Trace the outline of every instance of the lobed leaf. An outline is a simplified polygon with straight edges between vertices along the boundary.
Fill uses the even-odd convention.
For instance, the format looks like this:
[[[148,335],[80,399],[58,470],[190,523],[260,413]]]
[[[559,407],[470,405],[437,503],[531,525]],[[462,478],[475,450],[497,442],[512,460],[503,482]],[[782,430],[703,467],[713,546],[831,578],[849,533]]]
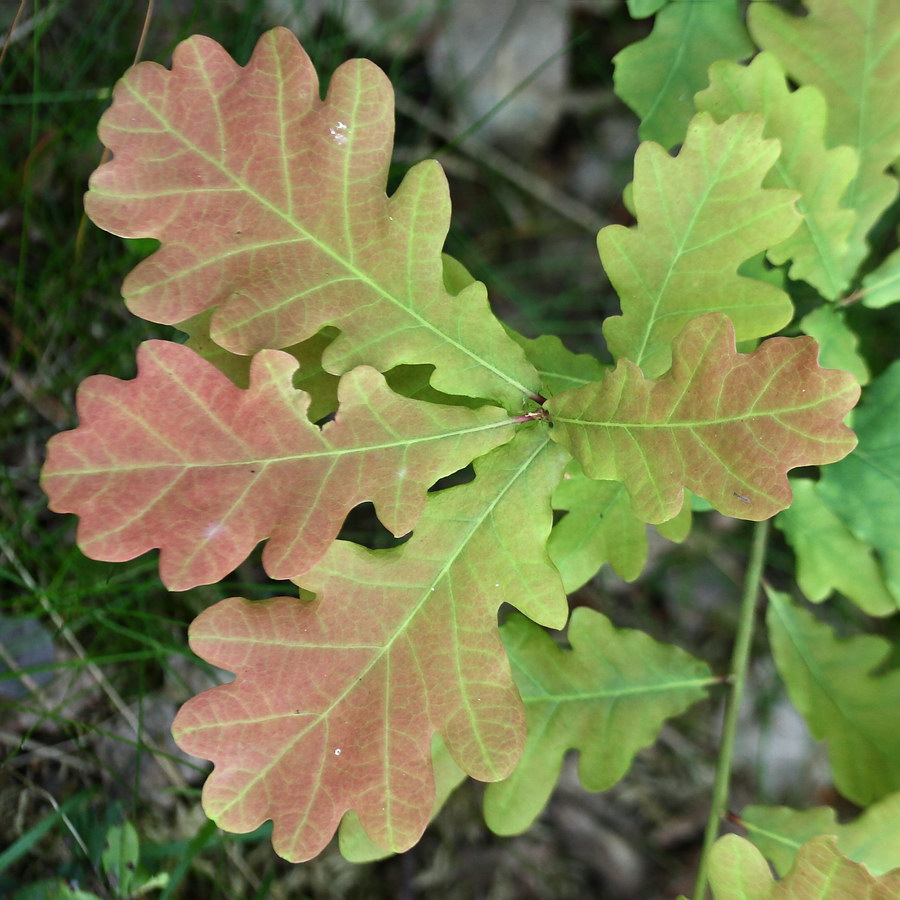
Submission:
[[[792,865],[797,852],[804,843],[820,835],[836,835],[838,849],[849,858],[865,865],[872,874],[881,875],[900,867],[900,793],[894,793],[864,810],[853,822],[838,823],[835,810],[830,807],[818,807],[801,811],[785,807],[750,806],[741,812],[741,823],[748,833],[750,839],[781,873],[788,871]]]
[[[859,439],[859,445],[853,454],[836,466],[823,471],[818,490],[819,496],[849,527],[855,537],[876,550],[880,557],[888,586],[894,597],[900,600],[900,443],[897,438],[900,428],[900,361],[894,363],[867,387],[862,405],[854,414],[853,423]]]
[[[648,37],[625,48],[613,58],[615,91],[642,119],[639,131],[641,139],[655,141],[668,148],[680,142],[694,110],[692,102],[693,95],[707,84],[707,67],[718,59],[740,59],[751,55],[754,49],[744,24],[737,0],[705,0],[705,2],[671,2],[657,13],[652,32]],[[649,15],[660,2],[645,2],[638,13],[630,7],[631,15]]]
[[[429,495],[427,508],[409,542],[390,550],[375,551],[338,541],[301,583],[317,595],[309,604],[285,597],[257,604],[233,597],[202,613],[190,628],[191,646],[201,657],[236,674],[235,680],[190,700],[178,714],[172,731],[184,751],[214,760],[215,767],[204,788],[204,808],[226,830],[249,831],[271,817],[275,851],[293,861],[312,857],[327,844],[343,815],[352,808],[370,838],[385,849],[403,851],[418,839],[430,816],[435,791],[430,762],[432,736],[438,732],[460,769],[481,780],[498,780],[511,772],[524,744],[524,715],[497,628],[497,609],[507,601],[541,624],[562,628],[567,612],[565,593],[544,548],[552,522],[550,496],[565,464],[565,455],[540,426],[522,429],[509,445],[476,461],[476,481]]]
[[[814,736],[826,741],[835,784],[843,795],[859,805],[866,805],[900,789],[900,729],[897,711],[900,706],[900,670],[894,669],[882,675],[870,674],[885,664],[891,652],[891,644],[882,638],[868,635],[839,640],[829,627],[816,621],[809,613],[792,603],[787,595],[768,589],[769,607],[767,619],[770,641],[775,661],[793,703],[805,718]]]
[[[671,718],[701,699],[713,679],[707,665],[676,647],[655,641],[641,631],[615,628],[605,616],[581,606],[572,613],[568,633],[571,650],[563,650],[548,633],[519,615],[511,616],[500,629],[526,711],[528,736],[522,757],[510,778],[488,786],[485,795],[485,817],[490,829],[499,834],[518,834],[529,827],[547,802],[557,780],[566,751],[573,747],[580,751],[580,780],[589,791],[603,791],[624,777],[636,753],[654,741],[666,719]]]
[[[834,590],[838,590],[871,616],[886,616],[897,612],[900,604],[890,593],[872,548],[854,536],[845,522],[820,499],[817,484],[807,479],[792,480],[793,503],[776,518],[775,523],[784,533],[796,556],[798,584],[807,598],[814,602],[824,601]]]
[[[850,252],[844,264],[845,275],[852,275],[867,254],[866,235],[897,195],[897,181],[884,171],[900,157],[900,110],[895,102],[900,86],[900,6],[893,0],[805,0],[806,16],[794,16],[770,3],[751,3],[748,18],[750,32],[758,45],[776,55],[792,79],[799,84],[816,86],[824,95],[828,109],[827,134],[831,145],[849,145],[859,152],[859,169],[842,202],[857,212],[858,218],[850,238]]]
[[[773,338],[748,355],[736,353],[732,321],[719,313],[694,318],[674,342],[672,369],[657,380],[646,379],[635,364],[625,359],[601,382],[557,395],[546,404],[554,425],[551,436],[569,450],[590,478],[622,481],[632,498],[635,515],[645,522],[664,522],[682,509],[684,488],[688,488],[727,515],[754,520],[765,519],[791,504],[791,492],[786,473],[793,467],[832,462],[850,453],[856,439],[841,422],[859,395],[859,387],[847,373],[819,368],[815,343],[809,338]]]
[[[776,286],[737,274],[740,264],[788,238],[801,219],[793,207],[797,196],[794,191],[761,189],[761,184],[779,155],[778,141],[762,138],[764,122],[758,115],[740,114],[719,125],[705,112],[693,118],[680,153],[673,159],[659,145],[643,144],[636,154],[633,193],[638,225],[629,229],[615,224],[599,231],[598,245],[603,265],[621,300],[622,315],[605,319],[603,330],[611,353],[618,359],[627,358],[640,366],[649,378],[669,369],[672,341],[689,320],[705,312],[725,312],[732,318],[740,341],[772,334],[788,323],[793,315],[789,296]],[[672,4],[676,6],[706,6],[706,4]]]
[[[876,878],[862,865],[842,855],[833,836],[818,837],[804,845],[799,851],[792,868],[783,880],[776,883],[761,852],[745,839],[730,833],[719,839],[712,847],[709,866],[710,880],[715,900],[894,900],[900,892],[900,870]]]
[[[367,60],[350,60],[333,73],[326,100],[321,102],[315,70],[289,31],[279,27],[262,36],[247,67],[239,67],[215,41],[196,36],[175,47],[172,71],[149,61],[133,67],[116,86],[113,104],[101,120],[100,136],[115,158],[95,171],[85,203],[89,215],[98,226],[124,237],[158,237],[163,246],[128,275],[122,290],[131,311],[153,321],[176,324],[212,308],[211,339],[230,352],[247,355],[264,348],[285,348],[312,337],[325,325],[339,326],[342,334],[325,350],[324,369],[338,375],[364,363],[385,371],[399,364],[435,364],[436,388],[495,399],[515,409],[537,389],[537,376],[489,310],[484,286],[476,282],[454,299],[443,285],[441,250],[448,228],[450,207],[445,175],[435,161],[425,161],[412,168],[392,198],[384,194],[393,137],[393,94],[385,75]]]
[[[608,562],[618,576],[630,582],[639,576],[646,562],[648,547],[646,524],[635,515],[628,492],[621,482],[595,480],[584,475],[574,462],[553,494],[553,509],[568,511],[566,515],[554,525],[548,544],[548,551],[561,576],[567,593],[571,593],[584,585]],[[661,535],[677,542],[684,540],[691,528],[691,504],[685,504],[677,517],[659,526]]]
[[[858,163],[856,152],[848,146],[828,150],[825,142],[826,106],[824,97],[815,87],[807,86],[793,92],[789,89],[784,71],[775,56],[762,52],[747,67],[723,60],[710,66],[710,86],[695,97],[696,109],[710,113],[720,122],[741,112],[762,114],[765,122],[764,137],[779,139],[782,152],[763,181],[764,188],[787,188],[798,192],[797,208],[803,217],[798,228],[786,239],[768,249],[767,257],[776,267],[791,260],[790,278],[806,280],[826,298],[836,299],[847,286],[851,277],[844,262],[849,249],[848,240],[856,219],[855,211],[842,206],[842,197],[856,175]]]
[[[426,490],[437,480],[512,437],[514,420],[496,406],[475,411],[409,400],[390,392],[382,374],[363,366],[341,377],[338,416],[321,430],[307,419],[308,395],[291,387],[297,360],[282,351],[262,351],[253,359],[249,389],[243,390],[184,345],[152,340],[139,348],[137,377],[129,382],[105,376],[89,377],[80,388],[77,400],[81,426],[51,439],[41,480],[53,510],[79,514],[78,544],[92,558],[121,562],[158,546],[161,578],[171,590],[217,581],[241,563],[258,542],[268,538],[262,561],[272,578],[290,578],[315,565],[335,538],[349,510],[361,502],[371,499],[382,522],[396,536],[410,531],[424,507]]]

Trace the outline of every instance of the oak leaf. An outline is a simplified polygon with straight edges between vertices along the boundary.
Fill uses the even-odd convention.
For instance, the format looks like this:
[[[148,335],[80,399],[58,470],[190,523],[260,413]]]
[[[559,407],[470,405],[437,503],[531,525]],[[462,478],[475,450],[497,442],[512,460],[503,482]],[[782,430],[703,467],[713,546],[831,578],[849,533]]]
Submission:
[[[859,170],[841,202],[859,214],[850,237],[850,251],[843,265],[847,275],[852,275],[868,253],[866,235],[897,196],[897,179],[884,171],[900,157],[900,110],[896,101],[900,80],[900,6],[893,0],[804,0],[806,15],[793,15],[771,3],[750,3],[747,25],[758,46],[776,55],[793,81],[818,88],[824,95],[828,109],[827,137],[832,145],[850,145],[859,153]]]
[[[291,578],[311,567],[333,542],[349,510],[362,501],[372,501],[383,524],[398,537],[410,530],[424,507],[427,488],[513,436],[513,419],[497,406],[471,410],[410,400],[390,392],[382,375],[369,367],[358,367],[341,378],[337,418],[320,429],[306,418],[310,395],[291,386],[297,360],[283,351],[262,351],[253,359],[248,390],[239,389],[223,373],[183,345],[153,340],[139,348],[137,377],[129,382],[101,375],[88,378],[78,391],[79,428],[53,437],[41,480],[53,510],[80,515],[78,540],[86,555],[117,562],[159,547],[161,577],[170,589],[179,590],[221,579],[243,561],[257,543],[268,538],[262,561],[272,578]]]
[[[516,410],[537,388],[537,376],[489,310],[484,286],[477,281],[454,299],[443,286],[441,252],[449,225],[450,205],[446,177],[433,159],[414,166],[390,199],[385,192],[393,135],[393,93],[387,78],[372,62],[356,59],[341,65],[332,77],[325,102],[320,99],[317,76],[307,55],[287,29],[277,28],[262,35],[247,67],[239,67],[215,41],[196,36],[176,46],[171,71],[151,61],[137,64],[117,83],[112,106],[100,121],[100,135],[115,157],[94,173],[85,206],[96,225],[124,237],[157,237],[163,246],[128,275],[122,290],[131,311],[152,321],[176,324],[214,307],[210,330],[211,340],[234,353],[248,355],[264,348],[284,349],[313,336],[325,325],[339,326],[342,334],[325,351],[324,368],[339,375],[362,363],[384,371],[403,363],[436,365],[436,388],[495,399]]]
[[[299,583],[317,595],[311,603],[287,597],[256,603],[232,597],[203,612],[190,627],[191,646],[203,659],[237,674],[235,680],[188,701],[177,716],[172,732],[184,751],[213,760],[215,767],[204,788],[204,810],[224,829],[245,832],[272,818],[275,851],[292,860],[310,859],[327,844],[345,813],[352,809],[370,838],[385,849],[401,851],[414,844],[427,824],[433,804],[432,736],[438,732],[458,766],[475,778],[495,781],[510,774],[525,740],[525,717],[498,631],[496,614],[501,603],[510,602],[538,623],[560,629],[568,609],[563,587],[544,547],[553,521],[549,498],[567,458],[539,424],[521,430],[509,445],[476,461],[474,482],[433,493],[411,540],[398,547],[377,552],[340,540]]]
[[[582,606],[572,613],[568,630],[569,650],[562,649],[547,633],[520,615],[511,616],[502,627],[503,638],[526,709],[528,737],[520,763],[508,779],[488,786],[485,796],[485,818],[491,829],[500,834],[517,834],[528,828],[545,805],[558,778],[566,751],[575,747],[580,753],[579,775],[587,789],[601,792],[623,778],[637,752],[654,742],[664,722],[704,697],[706,688],[714,681],[706,664],[674,646],[659,643],[638,630],[616,629],[606,617]]]
[[[786,473],[792,467],[832,462],[849,454],[856,442],[852,432],[841,422],[859,395],[859,387],[848,373],[818,367],[816,343],[810,338],[772,338],[748,355],[736,353],[733,324],[725,315],[711,314],[693,319],[674,342],[672,370],[656,380],[646,379],[635,364],[625,359],[602,381],[557,395],[546,404],[553,421],[552,438],[568,448],[590,478],[622,481],[631,495],[636,516],[653,524],[671,519],[682,509],[684,488],[689,488],[726,515],[755,520],[766,519],[790,504],[791,492]]]
[[[756,114],[739,114],[718,125],[707,112],[692,119],[683,145],[675,159],[655,143],[643,143],[636,154],[633,198],[638,226],[611,225],[599,231],[598,245],[602,263],[620,298],[622,315],[605,319],[603,331],[613,357],[633,360],[650,377],[664,373],[671,363],[671,342],[689,320],[706,312],[726,312],[735,324],[738,341],[769,335],[790,322],[793,306],[783,289],[737,273],[741,264],[784,240],[797,228],[800,218],[794,207],[797,192],[760,187],[778,157],[779,142],[763,138],[764,119]]]

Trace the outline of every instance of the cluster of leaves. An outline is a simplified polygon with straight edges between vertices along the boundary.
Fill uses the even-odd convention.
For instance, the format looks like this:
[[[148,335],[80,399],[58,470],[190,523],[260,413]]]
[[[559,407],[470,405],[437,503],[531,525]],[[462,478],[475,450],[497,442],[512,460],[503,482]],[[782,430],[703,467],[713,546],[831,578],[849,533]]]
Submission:
[[[162,580],[174,591],[217,581],[264,541],[263,564],[270,577],[295,581],[301,591],[260,603],[232,597],[201,613],[189,630],[194,652],[237,677],[187,702],[173,726],[181,748],[216,763],[204,789],[204,809],[223,828],[245,832],[272,818],[274,849],[292,861],[315,856],[339,830],[344,855],[359,860],[411,847],[438,806],[465,774],[486,781],[485,819],[500,834],[525,830],[548,800],[567,749],[580,750],[582,782],[593,791],[615,784],[665,721],[702,697],[714,678],[704,662],[581,607],[570,617],[566,596],[608,562],[626,579],[638,576],[646,554],[645,522],[678,540],[690,530],[691,493],[727,515],[758,521],[776,515],[798,553],[800,585],[814,601],[839,588],[873,615],[894,612],[900,599],[900,549],[884,513],[900,479],[887,425],[897,408],[898,366],[875,378],[855,422],[860,446],[843,422],[868,375],[837,301],[855,285],[873,307],[900,299],[896,253],[871,268],[866,237],[897,194],[896,180],[884,171],[900,156],[900,125],[885,83],[900,67],[890,36],[900,29],[897,3],[847,0],[819,0],[803,20],[757,4],[746,31],[734,0],[702,4],[629,1],[635,15],[658,13],[652,34],[617,57],[617,91],[643,118],[630,201],[638,224],[604,228],[598,239],[601,260],[621,300],[621,314],[602,323],[615,368],[570,352],[555,337],[524,338],[499,323],[488,306],[485,288],[442,251],[451,212],[446,180],[433,160],[414,165],[392,197],[384,193],[393,137],[393,91],[375,65],[355,59],[335,71],[323,102],[312,63],[283,28],[264,34],[246,68],[208,38],[191,38],[176,49],[171,70],[143,62],[121,79],[99,133],[115,157],[96,171],[85,205],[96,224],[122,237],[158,239],[162,246],[127,277],[122,293],[132,313],[185,331],[186,345],[153,340],[140,348],[135,380],[93,376],[78,391],[79,428],[53,438],[42,479],[53,509],[79,515],[79,544],[95,559],[124,560],[158,547]],[[891,675],[870,676],[886,654],[883,640],[863,637],[851,649],[784,596],[772,593],[770,627],[776,659],[795,702],[830,748],[837,786],[862,805],[900,789]],[[402,545],[375,551],[336,538],[349,510],[367,500]],[[793,320],[785,279],[803,280],[825,300],[800,322],[804,336],[768,338]],[[836,97],[813,52],[839,43],[844,90]],[[832,561],[846,547],[867,574],[850,585]],[[788,482],[789,469],[841,461],[813,481]],[[471,463],[474,479],[439,491],[434,485]],[[548,634],[568,623],[566,648]],[[518,609],[496,625],[502,603]]]

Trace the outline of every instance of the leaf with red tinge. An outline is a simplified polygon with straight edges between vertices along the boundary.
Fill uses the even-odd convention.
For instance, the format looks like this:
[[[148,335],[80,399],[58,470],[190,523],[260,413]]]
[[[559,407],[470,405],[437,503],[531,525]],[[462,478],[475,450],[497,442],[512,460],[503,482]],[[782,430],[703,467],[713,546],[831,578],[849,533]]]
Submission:
[[[603,381],[557,395],[546,404],[554,425],[551,436],[572,451],[589,477],[622,481],[632,496],[636,516],[654,524],[674,517],[682,507],[685,486],[711,503],[723,514],[754,520],[766,519],[790,504],[791,492],[786,473],[794,467],[833,462],[847,455],[857,442],[842,421],[859,396],[859,387],[850,374],[818,367],[816,342],[808,338],[773,338],[748,355],[736,353],[734,327],[725,315],[714,313],[692,320],[673,343],[673,368],[659,379],[648,380],[634,363],[623,359]]]
[[[215,767],[204,788],[204,809],[223,828],[244,833],[267,819],[274,820],[273,844],[277,852],[290,860],[310,859],[327,844],[345,813],[352,808],[369,837],[387,850],[402,851],[416,842],[431,816],[434,794],[431,760],[433,733],[438,732],[459,767],[480,780],[500,780],[514,768],[525,741],[525,717],[496,624],[498,607],[506,601],[543,625],[564,626],[568,607],[559,577],[545,550],[552,522],[550,497],[566,462],[566,453],[550,441],[543,426],[524,427],[510,444],[476,461],[474,482],[428,495],[428,506],[409,542],[382,552],[339,541],[300,583],[317,594],[312,603],[284,597],[260,603],[232,597],[203,612],[190,628],[191,646],[203,659],[237,674],[234,681],[193,698],[180,710],[172,730],[184,751],[213,760]]]
[[[413,167],[390,199],[385,192],[393,135],[393,93],[386,76],[370,61],[355,59],[337,68],[322,102],[315,70],[294,36],[281,27],[262,35],[246,68],[238,66],[217,42],[197,36],[176,46],[171,71],[151,61],[137,64],[117,83],[112,106],[101,120],[100,135],[115,157],[95,172],[86,201],[87,213],[98,226],[124,237],[157,237],[163,245],[127,277],[122,290],[131,311],[152,321],[176,324],[214,307],[210,337],[227,350],[246,355],[264,348],[282,349],[314,336],[325,324],[339,327],[342,335],[325,351],[324,369],[339,375],[362,363],[385,371],[399,364],[435,364],[435,387],[447,392],[494,398],[514,410],[539,387],[536,373],[490,311],[484,286],[476,282],[454,298],[443,285],[441,251],[449,227],[450,203],[446,178],[438,162],[426,160]]]
[[[219,370],[182,345],[152,340],[139,348],[137,377],[129,382],[101,375],[87,379],[78,391],[79,428],[53,437],[41,480],[53,510],[80,515],[79,544],[89,557],[118,562],[159,547],[161,577],[170,589],[179,590],[219,580],[241,563],[260,540],[269,539],[262,556],[265,568],[274,579],[295,577],[318,561],[335,538],[349,510],[361,502],[372,501],[382,522],[396,536],[410,531],[424,507],[429,486],[512,437],[514,420],[496,406],[472,410],[411,400],[391,393],[382,376],[371,367],[359,367],[341,378],[338,416],[321,430],[307,419],[308,394],[291,387],[298,361],[283,351],[262,351],[253,359],[248,390],[239,389]]]
[[[834,835],[818,837],[802,846],[790,871],[781,881],[775,882],[767,863],[758,849],[745,839],[730,833],[716,841],[710,853],[709,874],[715,900],[895,900],[900,894],[900,868],[879,877],[872,875],[865,866],[847,858],[839,850]]]

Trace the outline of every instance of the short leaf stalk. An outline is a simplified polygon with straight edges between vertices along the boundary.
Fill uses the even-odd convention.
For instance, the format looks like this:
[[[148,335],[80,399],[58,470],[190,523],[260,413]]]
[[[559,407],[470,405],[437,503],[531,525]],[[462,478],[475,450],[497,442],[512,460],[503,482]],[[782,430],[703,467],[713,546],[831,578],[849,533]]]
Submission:
[[[719,754],[711,806],[707,822],[699,870],[693,900],[705,900],[707,889],[709,860],[711,847],[717,838],[721,821],[726,811],[739,714],[746,682],[755,620],[756,603],[760,588],[765,558],[769,525],[768,519],[756,523],[748,567],[745,576],[739,620],[731,667],[731,691],[727,699]]]

